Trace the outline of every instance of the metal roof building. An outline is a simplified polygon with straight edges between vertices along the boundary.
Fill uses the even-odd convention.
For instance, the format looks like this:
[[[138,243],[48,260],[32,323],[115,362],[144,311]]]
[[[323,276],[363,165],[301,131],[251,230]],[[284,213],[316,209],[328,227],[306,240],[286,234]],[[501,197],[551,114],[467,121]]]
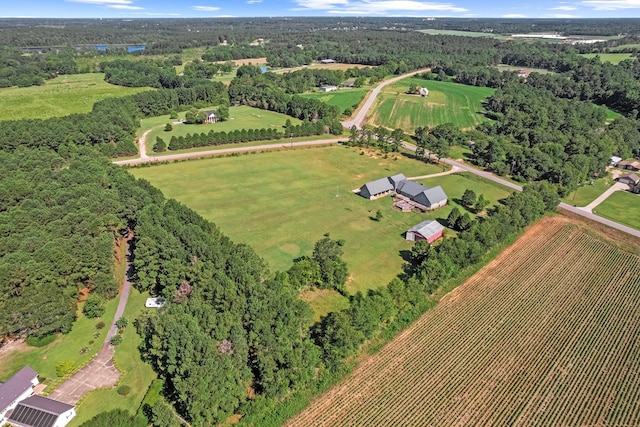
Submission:
[[[405,237],[406,240],[411,241],[426,240],[430,243],[438,239],[443,235],[445,227],[437,221],[433,220],[425,220],[407,230]]]
[[[35,395],[25,399],[18,404],[7,420],[12,424],[21,427],[63,427],[76,415],[74,406],[62,402]]]
[[[370,200],[387,194],[394,190],[394,186],[390,182],[389,178],[386,177],[367,183],[360,188],[359,194],[364,197]]]

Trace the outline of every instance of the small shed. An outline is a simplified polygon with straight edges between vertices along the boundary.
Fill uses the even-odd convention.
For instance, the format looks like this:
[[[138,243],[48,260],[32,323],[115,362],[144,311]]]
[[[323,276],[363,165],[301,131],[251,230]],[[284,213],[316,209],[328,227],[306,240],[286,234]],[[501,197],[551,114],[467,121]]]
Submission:
[[[319,61],[320,63],[325,64],[332,64],[337,62],[333,59],[329,59],[329,58],[327,59],[323,59]]]
[[[33,395],[21,401],[9,417],[8,420],[12,425],[23,427],[63,427],[67,425],[76,414],[74,406],[41,396]]]
[[[615,165],[616,167],[621,160],[622,162],[622,158],[617,156],[611,156],[610,161],[610,165],[615,167]]]
[[[369,182],[362,186],[359,193],[361,196],[371,200],[388,194],[395,189],[387,177],[373,181]]]
[[[342,84],[343,87],[348,88],[353,88],[355,85],[355,81],[353,80],[347,80],[349,81],[344,81]]]
[[[425,220],[407,230],[404,238],[408,241],[428,240],[426,241],[430,243],[442,237],[444,232],[445,227],[437,221],[433,220]]]
[[[424,97],[428,96],[429,92],[428,88],[422,87],[419,91],[420,96]]]
[[[147,298],[145,302],[145,307],[150,308],[161,308],[166,304],[166,300],[163,298],[151,297],[153,298]]]
[[[319,87],[320,92],[330,92],[335,91],[339,88],[337,86],[333,85],[327,85]]]

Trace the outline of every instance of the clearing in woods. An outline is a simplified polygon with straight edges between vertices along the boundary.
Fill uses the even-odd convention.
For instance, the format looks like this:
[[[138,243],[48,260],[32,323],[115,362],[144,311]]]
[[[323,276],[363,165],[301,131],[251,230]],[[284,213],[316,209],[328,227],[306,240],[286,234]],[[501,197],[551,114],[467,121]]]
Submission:
[[[556,216],[539,221],[511,246],[466,282],[443,298],[440,303],[376,354],[366,360],[344,381],[320,397],[302,412],[288,422],[287,426],[475,425],[640,425],[640,274],[640,258],[563,217]]]
[[[455,83],[427,80],[414,77],[401,80],[394,84],[386,86],[378,97],[371,116],[370,124],[394,129],[401,128],[409,133],[417,127],[433,127],[446,123],[453,123],[456,127],[465,128],[474,127],[480,123],[489,120],[483,113],[483,107],[482,102],[496,91],[490,88],[469,86]],[[407,93],[411,84],[427,88],[429,92],[427,97]]]

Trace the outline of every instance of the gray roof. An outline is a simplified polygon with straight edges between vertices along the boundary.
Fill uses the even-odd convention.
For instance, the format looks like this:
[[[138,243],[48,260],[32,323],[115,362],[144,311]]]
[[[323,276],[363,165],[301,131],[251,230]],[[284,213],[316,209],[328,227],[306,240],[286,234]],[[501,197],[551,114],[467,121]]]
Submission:
[[[393,187],[388,178],[385,177],[365,184],[362,188],[367,190],[372,196],[378,194],[393,190]]]
[[[640,177],[636,174],[635,173],[631,173],[619,177],[618,180],[625,178],[627,178],[631,180],[636,183],[639,181],[640,181]]]
[[[53,427],[58,419],[60,415],[74,408],[74,406],[40,396],[32,396],[19,403],[8,418],[12,424],[22,427]]]
[[[27,390],[32,387],[32,380],[38,376],[38,375],[29,365],[25,366],[8,380],[4,384],[0,385],[0,410],[1,410],[7,407],[18,397]]]
[[[623,160],[621,157],[615,156],[611,156],[610,160],[612,161],[610,162],[617,163]]]
[[[387,177],[394,187],[397,187],[401,181],[406,181],[406,176],[402,173],[398,173],[400,174],[391,175],[393,176]]]
[[[406,180],[399,183],[397,190],[402,194],[408,197],[412,198],[425,191],[429,188],[417,182]]]
[[[74,406],[69,404],[48,398],[36,395],[32,395],[18,404],[21,405],[36,409],[56,415],[60,415],[74,408]]]
[[[416,232],[423,236],[423,237],[427,238],[436,234],[445,229],[445,227],[441,225],[438,221],[432,220],[425,220],[407,230],[407,232]]]
[[[427,198],[431,204],[436,204],[447,200],[447,196],[441,186],[436,186],[425,191],[425,194]]]

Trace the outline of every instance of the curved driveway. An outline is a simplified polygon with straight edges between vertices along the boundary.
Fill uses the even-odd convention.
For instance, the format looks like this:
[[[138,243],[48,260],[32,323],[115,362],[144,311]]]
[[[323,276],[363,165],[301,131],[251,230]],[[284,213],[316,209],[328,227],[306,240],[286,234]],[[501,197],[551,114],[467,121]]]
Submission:
[[[113,162],[119,165],[134,165],[143,163],[179,160],[224,154],[297,147],[319,145],[326,145],[336,143],[345,139],[340,138],[300,142],[290,144],[282,143],[248,147],[235,147],[218,150],[211,150],[188,153],[182,153],[153,157],[149,157],[146,153],[146,138],[148,131],[140,137],[139,144],[141,150],[139,158]],[[355,116],[342,122],[344,128],[350,128],[354,125],[360,129],[377,96],[385,86],[392,84],[402,79],[421,73],[430,71],[430,67],[397,76],[382,82],[371,91],[366,98],[364,103]],[[591,220],[631,235],[640,238],[640,231],[616,222],[603,218],[585,210],[562,202],[558,207]],[[499,177],[489,172],[484,171],[452,159],[442,158],[442,162],[482,177],[517,191],[522,191],[522,186]],[[404,147],[415,152],[416,146],[404,143]]]

